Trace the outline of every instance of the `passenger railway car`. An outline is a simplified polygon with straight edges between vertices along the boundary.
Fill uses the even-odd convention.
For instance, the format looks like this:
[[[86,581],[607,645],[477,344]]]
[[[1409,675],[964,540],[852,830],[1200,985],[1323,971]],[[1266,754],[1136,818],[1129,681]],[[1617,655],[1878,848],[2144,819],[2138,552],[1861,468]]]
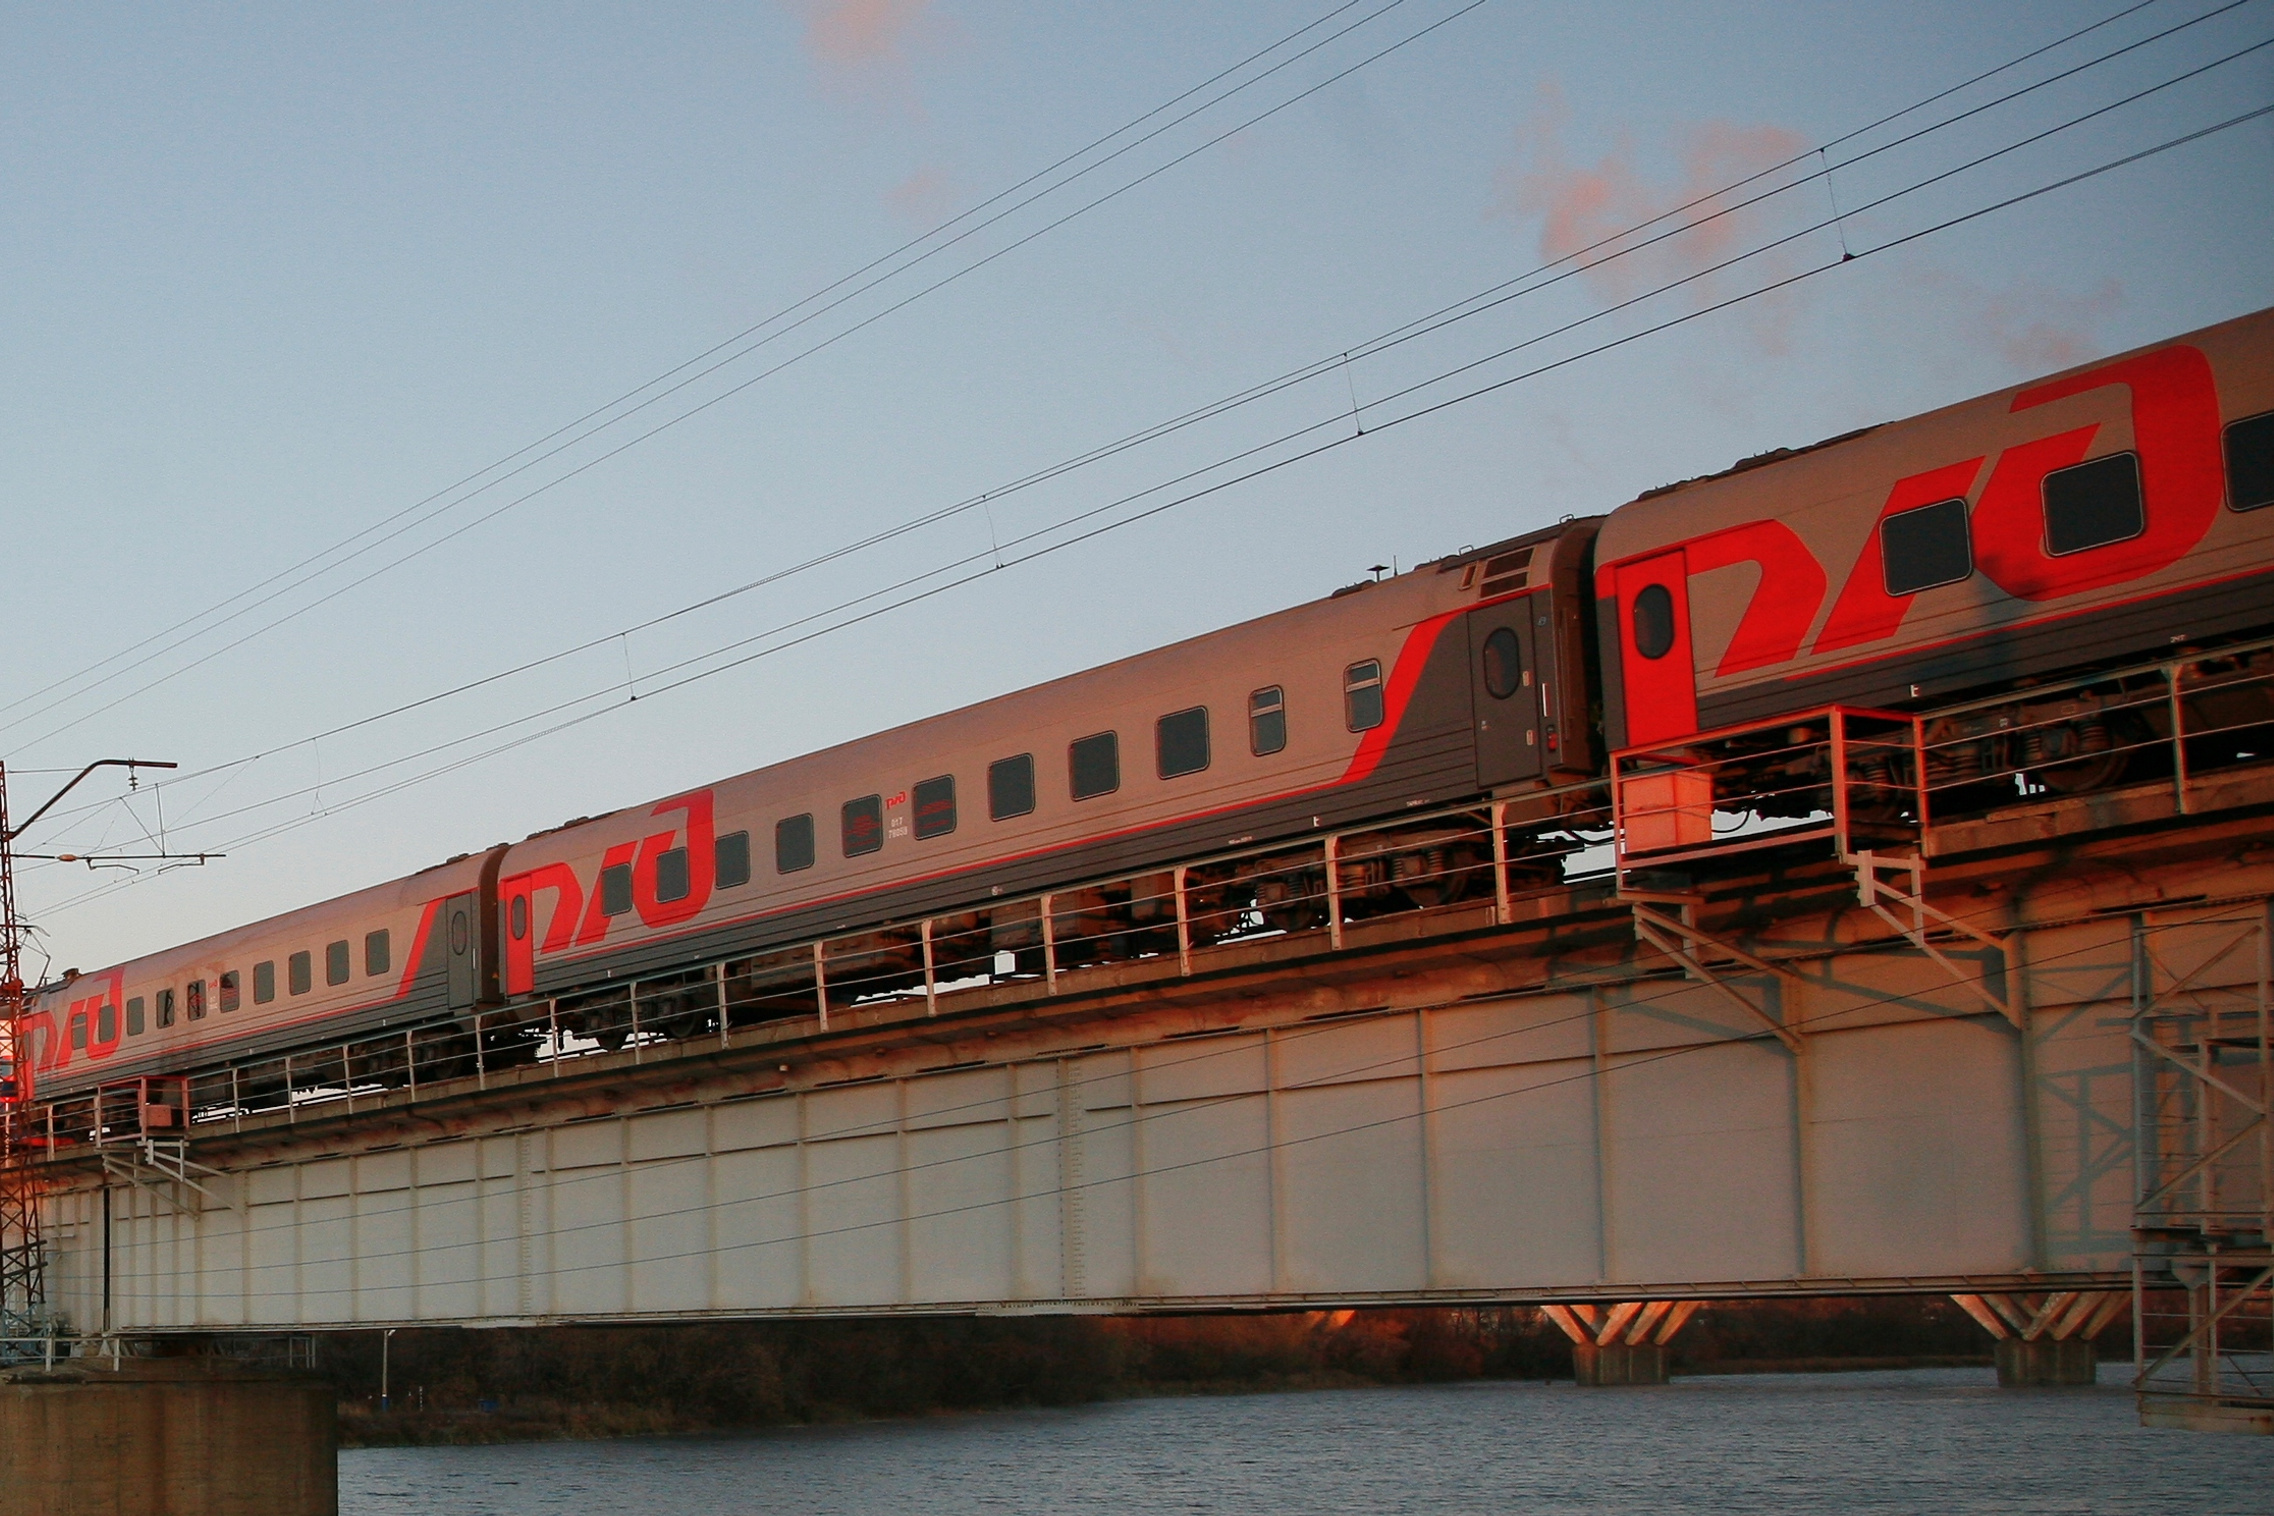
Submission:
[[[609,981],[1117,871],[1163,866],[1208,848],[1315,831],[1476,795],[1552,786],[1589,775],[1597,765],[1586,663],[1588,522],[1572,522],[1218,632],[625,811],[577,822],[433,871],[44,990],[29,1021],[42,1093],[202,1064],[321,1037],[341,1039],[434,1013],[607,985]],[[1030,951],[1040,942],[1038,922],[993,926],[978,954]],[[365,942],[383,942],[384,973],[357,967]]]
[[[474,1039],[489,1007],[595,1001],[623,980],[736,957],[748,1003],[764,1004],[766,954],[821,937],[921,917],[964,921],[945,974],[1029,962],[1041,939],[1040,913],[987,902],[1175,865],[1200,855],[1364,824],[1380,841],[1347,863],[1375,898],[1443,904],[1491,866],[1476,833],[1404,816],[1517,795],[1546,818],[1603,772],[1607,747],[1676,743],[1709,728],[1845,703],[1911,707],[2022,689],[2036,680],[2274,629],[2274,310],[2044,380],[1651,493],[1603,517],[1574,520],[1153,652],[457,860],[420,874],[40,990],[25,1023],[42,1098],[141,1075],[181,1073],[405,1027],[461,1026]],[[1223,911],[1302,925],[1301,890],[1237,869],[1211,878]],[[1161,930],[1166,891],[1090,892],[1068,905],[1138,935]],[[665,1035],[699,1031],[717,1010],[691,1001]],[[2090,770],[2093,783],[2120,776],[2122,755]]]
[[[1611,745],[1659,744],[1698,731],[1836,703],[1883,707],[1929,705],[2188,643],[2211,643],[2274,620],[2274,378],[2274,310],[2028,384],[1652,493],[1612,513],[1598,538],[1596,576]]]

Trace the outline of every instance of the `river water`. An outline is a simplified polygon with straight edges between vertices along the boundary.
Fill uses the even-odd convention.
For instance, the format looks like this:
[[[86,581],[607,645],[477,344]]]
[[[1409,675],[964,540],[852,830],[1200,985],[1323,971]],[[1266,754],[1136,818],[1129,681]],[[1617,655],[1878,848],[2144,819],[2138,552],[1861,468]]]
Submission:
[[[572,1512],[580,1516],[971,1516],[1236,1512],[1243,1516],[1513,1513],[2062,1513],[2268,1516],[2274,1509],[2274,1438],[2142,1430],[2121,1379],[2129,1365],[2106,1365],[2098,1389],[2001,1392],[1987,1369],[1693,1378],[1659,1388],[1611,1390],[1505,1383],[1126,1401],[1063,1411],[1004,1412],[715,1437],[481,1447],[347,1450],[340,1455],[342,1516],[520,1516]]]

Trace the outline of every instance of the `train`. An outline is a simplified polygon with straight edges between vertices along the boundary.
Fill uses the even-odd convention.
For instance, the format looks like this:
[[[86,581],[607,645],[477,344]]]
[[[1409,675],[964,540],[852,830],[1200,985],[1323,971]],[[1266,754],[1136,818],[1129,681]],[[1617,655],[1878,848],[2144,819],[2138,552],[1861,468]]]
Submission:
[[[1838,703],[1895,711],[1969,710],[1939,728],[1940,775],[2013,797],[1999,777],[2029,766],[2055,789],[2121,784],[2137,751],[2117,713],[2072,698],[2049,718],[2032,688],[2190,648],[2274,672],[2250,640],[2274,634],[2274,308],[1915,417],[1748,459],[1726,470],[1188,640],[626,809],[578,820],[393,881],[36,989],[20,1026],[21,1098],[59,1099],[113,1081],[184,1075],[406,1028],[404,1057],[531,1059],[542,1051],[519,1008],[558,1007],[598,1006],[630,981],[664,982],[688,965],[734,965],[742,992],[651,999],[646,1036],[702,1035],[731,1017],[791,1014],[764,976],[804,943],[921,918],[945,923],[935,975],[1028,973],[1049,927],[1030,897],[1063,886],[1075,917],[1141,951],[1175,945],[1174,892],[1142,883],[1199,856],[1244,848],[1264,862],[1210,874],[1207,920],[1315,925],[1317,901],[1268,865],[1268,844],[1367,825],[1377,841],[1338,862],[1346,893],[1410,906],[1441,904],[1489,879],[1477,832],[1430,819],[1462,805],[1515,802],[1544,817],[1599,786],[1611,754]],[[612,1046],[605,1016],[564,1023]],[[907,962],[868,983],[905,984]]]

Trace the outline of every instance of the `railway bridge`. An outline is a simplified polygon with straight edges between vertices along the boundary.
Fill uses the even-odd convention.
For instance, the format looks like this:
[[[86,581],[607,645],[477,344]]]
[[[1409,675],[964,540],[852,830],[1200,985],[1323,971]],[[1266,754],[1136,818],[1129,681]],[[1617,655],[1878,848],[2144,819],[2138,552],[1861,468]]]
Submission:
[[[2199,1423],[2266,1419],[2269,909],[2274,897],[2274,767],[2231,745],[2222,766],[2193,765],[2182,720],[2162,776],[2080,794],[2023,776],[2009,801],[1938,821],[1926,796],[1891,806],[1883,793],[1936,771],[1913,718],[1832,709],[1809,721],[1688,740],[1680,753],[1624,753],[1609,782],[1560,800],[1492,801],[1439,818],[1490,832],[1490,876],[1470,889],[1391,893],[1368,868],[1368,833],[1328,834],[1271,852],[1296,910],[1196,946],[1185,890],[1223,857],[1177,868],[1143,938],[1068,904],[1141,881],[1096,881],[1036,898],[1044,950],[952,982],[931,973],[933,921],[810,943],[772,964],[696,963],[621,989],[616,1035],[570,1033],[549,1001],[499,1012],[547,1024],[534,1056],[494,1067],[481,1039],[446,1057],[326,1047],[186,1081],[141,1080],[36,1111],[47,1307],[73,1331],[110,1339],[372,1327],[944,1313],[1109,1313],[1504,1303],[1540,1305],[1572,1335],[1582,1372],[1609,1381],[1663,1375],[1664,1347],[1699,1301],[1776,1296],[1950,1293],[1985,1325],[2013,1378],[2073,1379],[2094,1335],[2131,1304],[2147,1415]],[[1822,802],[1777,822],[1730,794],[1807,771]]]

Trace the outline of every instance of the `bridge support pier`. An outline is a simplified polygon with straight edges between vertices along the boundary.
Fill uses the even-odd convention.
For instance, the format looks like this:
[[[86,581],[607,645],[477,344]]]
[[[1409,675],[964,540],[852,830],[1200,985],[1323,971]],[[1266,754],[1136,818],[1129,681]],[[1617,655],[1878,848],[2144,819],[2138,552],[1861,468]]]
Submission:
[[[1701,1304],[1696,1301],[1621,1302],[1606,1308],[1590,1304],[1544,1306],[1542,1312],[1572,1339],[1575,1382],[1583,1386],[1652,1385],[1668,1382],[1668,1343]]]
[[[2040,1296],[1986,1295],[1955,1295],[1951,1298],[1993,1336],[1997,1379],[2000,1387],[2029,1388],[2090,1386],[2097,1381],[2097,1357],[2092,1340],[2127,1304],[2122,1292],[2068,1292]]]
[[[241,1369],[207,1360],[94,1357],[0,1369],[0,1509],[8,1516],[337,1516],[336,1405],[332,1386],[304,1375]]]

